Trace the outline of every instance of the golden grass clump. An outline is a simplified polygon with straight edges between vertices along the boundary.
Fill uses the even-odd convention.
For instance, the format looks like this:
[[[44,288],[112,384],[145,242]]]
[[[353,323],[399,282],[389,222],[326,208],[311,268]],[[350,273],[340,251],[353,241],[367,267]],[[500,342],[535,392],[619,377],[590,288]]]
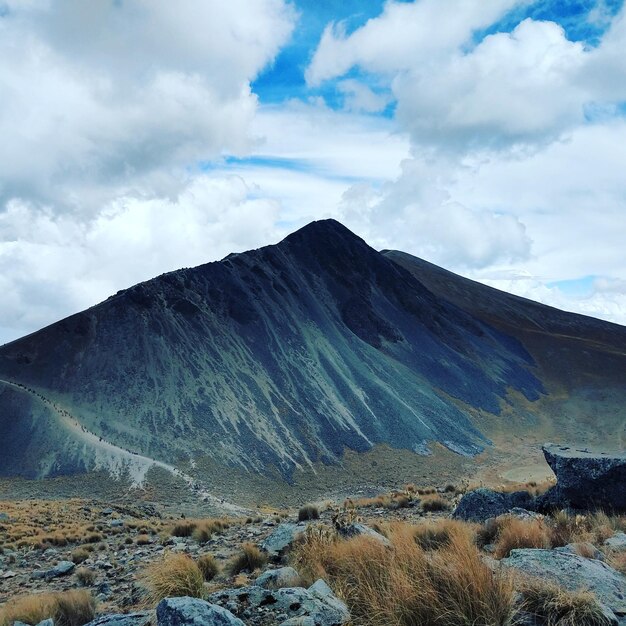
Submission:
[[[145,534],[139,534],[134,542],[138,545],[147,545],[151,543],[151,539],[149,535]]]
[[[71,553],[71,559],[75,564],[79,564],[83,562],[89,558],[90,552],[86,549],[81,547],[74,549]]]
[[[96,577],[96,573],[92,570],[86,567],[77,568],[75,574],[77,579],[81,586],[88,586],[92,585],[95,581]]]
[[[213,555],[209,554],[205,554],[198,557],[196,561],[205,581],[210,581],[218,575],[220,571],[220,567],[217,561]]]
[[[535,519],[527,520],[523,520],[513,517],[503,517],[499,522],[499,528],[496,540],[496,547],[494,556],[498,559],[507,558],[513,549],[526,548],[540,548],[549,549],[551,545],[550,529],[540,520]]]
[[[422,500],[422,510],[426,512],[439,512],[446,511],[450,509],[450,505],[445,499],[438,495],[429,495]]]
[[[152,563],[144,570],[140,578],[146,590],[146,598],[149,604],[157,604],[162,598],[188,596],[198,598],[204,598],[205,594],[203,575],[197,563],[187,555],[170,553],[165,555],[161,560]]]
[[[305,521],[310,520],[319,519],[320,513],[318,507],[312,504],[308,504],[300,508],[298,512],[298,521]]]
[[[414,526],[395,522],[388,527],[392,548],[388,548],[374,539],[364,536],[343,540],[320,528],[308,531],[304,539],[292,552],[292,561],[307,585],[322,576],[347,602],[355,622],[369,626],[414,626],[423,625],[454,626],[461,624],[488,624],[492,626],[503,626],[512,615],[513,605],[513,587],[509,574],[492,572],[482,561],[478,550],[467,531],[458,529],[451,530],[448,542],[437,550],[426,551],[416,542]]]
[[[34,625],[47,618],[52,618],[57,626],[82,626],[95,618],[96,602],[87,590],[72,590],[62,592],[34,594],[17,597],[8,601],[0,610],[0,626],[11,626],[15,620]]]
[[[530,579],[525,581],[521,590],[522,598],[520,609],[540,619],[541,623],[547,626],[610,626],[611,622],[603,612],[594,594],[586,590],[567,591],[550,582]]]
[[[456,534],[464,535],[469,541],[475,541],[476,531],[475,525],[455,520],[446,519],[435,522],[431,521],[418,525],[414,527],[414,538],[419,547],[426,551],[437,550],[449,544],[452,537]]]
[[[265,566],[267,562],[267,558],[265,554],[261,552],[259,548],[254,544],[250,542],[246,542],[241,545],[241,552],[233,559],[229,565],[229,571],[231,575],[235,575],[245,571],[252,572]]]

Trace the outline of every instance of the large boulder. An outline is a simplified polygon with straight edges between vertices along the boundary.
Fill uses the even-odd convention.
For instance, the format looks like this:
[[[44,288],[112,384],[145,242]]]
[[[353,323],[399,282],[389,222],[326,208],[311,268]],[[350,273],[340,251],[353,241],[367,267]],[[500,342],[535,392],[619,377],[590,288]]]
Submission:
[[[534,499],[528,492],[524,491],[509,493],[503,493],[484,488],[480,488],[464,494],[453,513],[453,518],[473,522],[483,522],[490,518],[494,518],[508,513],[513,509],[533,510],[534,506]]]
[[[268,589],[275,589],[298,586],[300,583],[300,577],[297,571],[291,567],[281,567],[281,568],[265,571],[255,580],[255,585],[261,587]]]
[[[545,579],[557,584],[570,591],[581,589],[587,589],[593,592],[601,603],[607,606],[618,616],[626,615],[626,577],[603,562],[586,558],[563,551],[536,549],[516,549],[511,551],[510,556],[500,561],[502,566],[516,570],[524,575]]]
[[[280,615],[286,616],[288,620],[294,619],[296,624],[299,619],[304,619],[303,623],[308,623],[312,620],[316,626],[340,626],[350,621],[350,614],[347,607],[330,589],[323,581],[318,581],[308,589],[298,587],[270,590],[255,586],[221,590],[208,597],[211,602],[226,606],[238,615],[243,615],[247,611],[262,607],[265,612],[271,612],[276,618]]]
[[[292,523],[281,523],[261,544],[261,549],[265,551],[272,557],[277,557],[287,550],[300,535],[305,532],[308,524],[300,523],[296,524]]]
[[[546,460],[557,477],[557,484],[539,499],[539,504],[544,509],[559,507],[572,507],[576,509],[593,509],[600,508],[616,512],[626,512],[626,453],[593,452],[589,450],[553,444],[544,444],[543,450]]]
[[[156,610],[158,626],[245,626],[244,622],[237,618],[229,611],[224,608],[196,598],[186,597],[178,597],[174,598],[166,598],[159,603]]]
[[[39,570],[35,571],[31,574],[31,578],[36,579],[40,579],[51,580],[51,579],[70,574],[75,568],[75,564],[71,561],[62,560],[52,568],[47,570]]]

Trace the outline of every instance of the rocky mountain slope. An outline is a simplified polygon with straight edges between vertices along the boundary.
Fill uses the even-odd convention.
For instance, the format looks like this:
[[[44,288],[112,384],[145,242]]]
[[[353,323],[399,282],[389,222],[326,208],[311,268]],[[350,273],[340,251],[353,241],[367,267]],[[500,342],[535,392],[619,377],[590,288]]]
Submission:
[[[590,423],[587,411],[572,412],[567,424],[612,439],[623,429],[626,401],[626,328],[537,305],[468,281],[402,253],[376,251],[336,221],[328,220],[310,224],[276,245],[226,257],[222,261],[169,273],[121,292],[98,305],[0,348],[0,440],[4,441],[0,475],[39,477],[102,469],[117,472],[131,471],[140,481],[151,458],[202,478],[202,467],[233,470],[252,476],[260,473],[289,481],[299,469],[340,462],[345,449],[363,452],[380,443],[424,455],[443,446],[460,455],[475,455],[508,430],[556,419],[571,397],[580,397],[600,414],[604,402],[611,417]]]

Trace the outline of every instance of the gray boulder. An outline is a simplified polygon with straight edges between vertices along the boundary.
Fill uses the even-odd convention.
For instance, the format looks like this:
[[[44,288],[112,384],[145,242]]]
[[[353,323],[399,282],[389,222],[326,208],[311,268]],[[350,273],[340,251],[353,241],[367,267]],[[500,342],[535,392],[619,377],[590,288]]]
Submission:
[[[222,607],[212,604],[200,599],[188,597],[178,597],[176,598],[166,598],[159,603],[156,610],[158,626],[245,626],[244,622],[237,618],[229,611]]]
[[[273,570],[268,570],[261,574],[255,581],[255,585],[261,587],[268,589],[277,589],[287,587],[294,587],[300,585],[300,577],[297,571],[291,567],[283,567]]]
[[[589,542],[578,542],[576,543],[571,543],[555,549],[558,552],[563,552],[583,556],[587,554],[592,555],[584,558],[590,558],[601,561],[604,561],[604,554]]]
[[[266,611],[270,611],[275,615],[286,615],[288,620],[296,618],[310,618],[316,626],[339,626],[350,621],[350,614],[345,604],[335,596],[327,586],[323,586],[318,582],[309,589],[298,587],[270,590],[255,586],[223,590],[212,594],[209,598],[211,602],[230,607],[238,614],[242,614],[247,609],[255,609],[261,607]]]
[[[522,574],[545,579],[555,583],[570,591],[584,588],[593,592],[601,603],[607,606],[617,615],[626,615],[626,577],[621,574],[601,561],[586,559],[577,555],[555,550],[531,549],[514,549],[509,557],[501,560],[501,566],[519,571]]]
[[[577,509],[593,509],[600,508],[617,512],[626,512],[626,453],[592,452],[586,449],[580,449],[552,444],[545,444],[543,450],[546,460],[557,477],[557,484],[539,499],[539,505],[544,509],[570,506]]]
[[[37,579],[43,579],[48,580],[69,574],[75,569],[75,564],[70,561],[60,561],[59,563],[49,570],[39,570],[32,573],[30,578]]]
[[[315,622],[312,617],[304,616],[302,617],[298,617],[290,618],[282,622],[279,626],[316,626]]]
[[[621,531],[604,541],[604,546],[613,552],[622,552],[626,551],[626,534]]]
[[[338,526],[337,529],[338,534],[345,538],[349,538],[359,536],[365,536],[371,538],[388,547],[391,547],[391,542],[381,534],[369,527],[361,523],[352,523],[346,526]]]
[[[109,614],[101,616],[90,622],[85,626],[147,626],[150,622],[153,613],[149,611],[124,614]]]
[[[270,555],[276,557],[281,555],[307,528],[307,524],[301,523],[296,524],[292,523],[282,523],[262,542],[260,547]]]
[[[453,518],[473,522],[483,522],[490,518],[494,518],[508,513],[513,509],[533,510],[534,506],[534,499],[528,492],[522,491],[510,493],[500,493],[483,487],[464,494],[453,513]]]

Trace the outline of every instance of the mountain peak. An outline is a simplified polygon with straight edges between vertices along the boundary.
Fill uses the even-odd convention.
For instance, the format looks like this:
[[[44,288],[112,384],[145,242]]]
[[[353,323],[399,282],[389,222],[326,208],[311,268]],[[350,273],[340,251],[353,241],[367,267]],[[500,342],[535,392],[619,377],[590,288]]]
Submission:
[[[326,243],[339,238],[345,241],[359,242],[366,245],[364,241],[340,222],[331,218],[312,221],[286,237],[283,241],[307,241],[313,243]]]

